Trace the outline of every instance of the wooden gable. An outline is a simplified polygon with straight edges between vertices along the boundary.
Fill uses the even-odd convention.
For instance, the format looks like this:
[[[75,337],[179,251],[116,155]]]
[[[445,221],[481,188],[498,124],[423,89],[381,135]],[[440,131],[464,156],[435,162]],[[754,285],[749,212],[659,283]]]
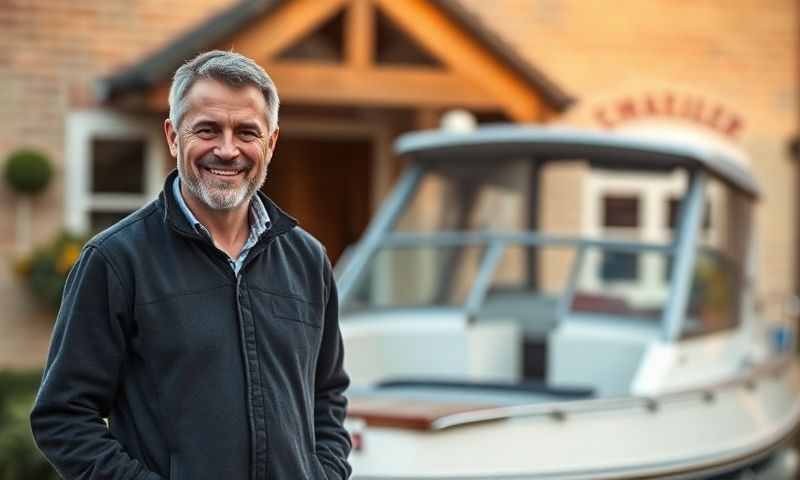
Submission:
[[[195,40],[193,50],[232,49],[254,59],[264,66],[276,82],[283,102],[292,104],[373,107],[446,108],[465,108],[475,111],[501,112],[515,121],[542,121],[555,111],[563,109],[571,100],[564,94],[560,105],[556,105],[534,84],[505,58],[501,58],[470,30],[457,22],[443,8],[443,0],[289,0],[277,3],[267,14],[248,19],[226,36],[199,48]],[[168,96],[169,76],[162,73],[163,78],[151,82],[144,93],[149,108],[163,110]]]

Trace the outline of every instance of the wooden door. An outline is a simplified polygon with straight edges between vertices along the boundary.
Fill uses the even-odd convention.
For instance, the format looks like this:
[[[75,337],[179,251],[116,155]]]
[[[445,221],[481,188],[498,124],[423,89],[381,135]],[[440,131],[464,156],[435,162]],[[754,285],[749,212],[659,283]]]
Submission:
[[[372,146],[368,140],[281,137],[278,142],[277,149],[270,165],[264,192],[282,208],[297,219],[301,227],[308,231],[324,244],[334,264],[346,247],[357,240],[367,225],[371,213],[372,157]]]

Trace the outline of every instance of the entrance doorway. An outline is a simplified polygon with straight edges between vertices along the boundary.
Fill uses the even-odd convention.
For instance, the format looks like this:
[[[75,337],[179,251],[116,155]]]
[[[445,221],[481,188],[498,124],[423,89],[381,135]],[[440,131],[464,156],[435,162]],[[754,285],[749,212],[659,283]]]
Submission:
[[[371,212],[373,151],[371,141],[364,139],[343,139],[296,137],[281,137],[269,168],[268,178],[263,188],[264,192],[282,208],[297,219],[301,227],[308,231],[324,244],[332,263],[335,263],[347,246],[354,243],[360,237],[368,223]]]

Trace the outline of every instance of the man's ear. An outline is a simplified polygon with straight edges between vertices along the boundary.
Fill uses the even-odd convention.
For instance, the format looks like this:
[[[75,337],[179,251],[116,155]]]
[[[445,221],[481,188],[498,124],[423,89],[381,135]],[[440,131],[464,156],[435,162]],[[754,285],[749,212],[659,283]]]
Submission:
[[[177,131],[170,119],[165,119],[163,127],[166,140],[169,147],[170,153],[174,158],[177,158],[178,149],[177,142]]]
[[[277,126],[270,136],[268,142],[268,147],[270,150],[274,150],[279,136],[280,128],[278,127]]]

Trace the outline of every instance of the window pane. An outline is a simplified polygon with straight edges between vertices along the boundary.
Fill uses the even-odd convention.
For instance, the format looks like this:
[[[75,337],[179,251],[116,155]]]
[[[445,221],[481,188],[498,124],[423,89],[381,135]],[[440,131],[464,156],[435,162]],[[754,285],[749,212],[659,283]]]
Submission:
[[[634,280],[638,277],[638,254],[622,252],[607,252],[603,254],[600,274],[601,278],[607,281]]]
[[[710,333],[732,328],[739,324],[741,319],[741,299],[746,293],[749,283],[744,281],[745,267],[750,245],[750,234],[752,226],[752,200],[741,193],[713,178],[707,185],[715,201],[714,224],[708,234],[701,237],[701,245],[694,269],[687,316],[687,324],[683,333],[687,336]]]
[[[547,292],[560,295],[566,286],[575,256],[574,247],[523,245],[507,245],[504,250],[502,257],[495,270],[490,287],[490,291],[531,292]]]
[[[145,141],[140,139],[94,139],[92,143],[92,179],[91,192],[96,193],[144,193]]]
[[[668,200],[667,209],[668,207],[667,227],[670,229],[674,229],[680,212],[680,199],[673,198]],[[706,201],[703,223],[703,230],[707,232],[710,228],[711,207],[710,202]]]
[[[738,316],[740,275],[739,266],[737,262],[719,253],[711,251],[702,251],[698,256],[694,272],[688,308],[687,323],[684,333],[685,336],[711,333],[733,327],[738,323]]]
[[[460,306],[464,304],[472,286],[483,256],[484,248],[471,246],[445,247],[418,246],[405,248],[385,248],[378,252],[360,281],[347,309],[357,309],[381,307],[447,306]]]
[[[444,169],[429,172],[424,177],[395,227],[397,231],[434,232],[439,231],[516,231],[529,229],[530,215],[527,207],[531,178],[531,168],[523,163],[498,170],[493,164],[459,165],[457,169]]]
[[[506,320],[511,319],[525,332],[536,335],[543,335],[551,328],[555,327],[558,317],[560,300],[568,285],[569,277],[576,255],[575,250],[571,247],[508,245],[505,250],[484,298],[484,302],[478,315],[479,319],[501,318]]]
[[[607,196],[603,198],[604,206],[604,218],[603,223],[605,227],[622,227],[635,228],[639,226],[639,201],[637,197],[633,196]]]
[[[629,317],[659,321],[668,297],[670,282],[669,276],[662,273],[667,270],[671,256],[663,252],[646,251],[638,252],[620,251],[604,247],[590,247],[584,256],[571,308],[573,312]]]

